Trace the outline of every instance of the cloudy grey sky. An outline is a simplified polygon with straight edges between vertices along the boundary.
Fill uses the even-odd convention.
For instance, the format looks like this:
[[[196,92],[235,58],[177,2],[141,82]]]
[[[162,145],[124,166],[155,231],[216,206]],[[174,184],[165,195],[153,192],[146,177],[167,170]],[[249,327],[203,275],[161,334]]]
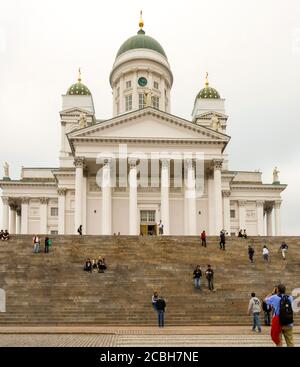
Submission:
[[[283,229],[286,234],[300,234],[299,224],[300,198],[300,150],[299,146],[300,102],[300,2],[296,0],[211,0],[207,1],[193,0],[184,1],[164,0],[112,0],[108,1],[90,0],[43,0],[11,1],[0,0],[0,125],[1,129],[0,164],[7,160],[10,164],[12,177],[19,178],[21,166],[54,166],[58,165],[59,135],[59,112],[61,108],[61,96],[76,79],[78,66],[82,67],[83,82],[92,90],[97,118],[109,118],[112,114],[112,96],[108,78],[117,50],[123,41],[137,32],[140,8],[144,11],[145,32],[160,41],[166,52],[174,75],[172,94],[172,113],[189,119],[196,93],[203,87],[205,70],[209,72],[210,84],[217,89],[226,100],[226,108],[229,115],[228,134],[232,137],[229,150],[231,169],[262,170],[264,182],[271,182],[273,167],[278,165],[281,182],[290,184],[283,196],[282,217]],[[0,224],[2,211],[0,205]]]

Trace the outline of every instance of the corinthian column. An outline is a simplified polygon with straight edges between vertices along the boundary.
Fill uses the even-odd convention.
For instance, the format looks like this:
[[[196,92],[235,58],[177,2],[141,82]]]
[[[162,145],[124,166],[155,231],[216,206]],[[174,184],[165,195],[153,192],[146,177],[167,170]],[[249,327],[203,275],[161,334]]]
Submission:
[[[9,230],[9,198],[4,196],[2,197],[3,207],[2,226],[3,230]]]
[[[196,195],[195,168],[194,163],[191,159],[187,159],[186,164],[187,162],[187,180],[185,190],[185,199],[187,202],[186,208],[188,212],[184,214],[187,215],[187,230],[188,230],[187,234],[190,235],[196,235]]]
[[[102,169],[102,181],[101,185],[102,193],[102,234],[105,235],[111,235],[112,233],[112,204],[111,181],[111,163],[109,159],[105,159],[104,161],[104,165]]]
[[[129,168],[130,166],[129,175],[129,235],[137,235],[138,233],[137,216],[137,178],[136,159],[129,159]]]
[[[162,159],[161,174],[161,218],[165,235],[169,235],[169,174],[170,160],[168,159]]]
[[[242,230],[246,229],[246,201],[242,200],[240,200],[238,201],[239,217],[239,229],[243,229]]]
[[[47,234],[48,232],[47,226],[48,208],[48,203],[49,199],[47,198],[40,198],[40,233],[43,234]]]
[[[21,234],[28,234],[28,226],[29,208],[29,203],[30,199],[26,197],[23,197],[21,200]]]
[[[264,201],[258,201],[256,202],[257,212],[257,234],[261,236],[264,236]]]
[[[64,188],[59,188],[58,191],[58,234],[62,235],[65,234],[65,207],[66,191],[68,191]]]
[[[74,225],[75,223],[74,233],[76,234],[79,227],[79,226],[83,224],[83,176],[84,158],[82,157],[75,157],[74,163],[76,172],[75,175],[75,204]]]
[[[267,236],[271,236],[273,235],[272,216],[273,207],[272,206],[268,206],[266,209],[267,226]]]
[[[16,233],[16,212],[17,206],[14,204],[10,204],[10,210],[9,227],[9,233],[14,234]]]
[[[281,234],[281,222],[280,211],[281,201],[275,201],[274,205],[275,211],[275,236],[280,236]]]
[[[223,227],[230,235],[231,231],[230,214],[230,191],[226,191],[228,190],[222,192],[223,200],[223,221],[224,225]]]
[[[221,178],[222,160],[216,160],[213,160],[214,176],[214,189],[215,219],[215,234],[217,235],[221,231],[223,227],[222,208],[222,187]]]

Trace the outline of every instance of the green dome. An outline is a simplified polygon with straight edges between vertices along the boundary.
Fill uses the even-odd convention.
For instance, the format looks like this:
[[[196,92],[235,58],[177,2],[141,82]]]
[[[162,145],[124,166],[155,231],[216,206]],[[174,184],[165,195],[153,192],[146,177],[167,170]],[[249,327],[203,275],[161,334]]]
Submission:
[[[220,99],[220,96],[217,90],[209,86],[202,89],[201,89],[196,98],[209,98]]]
[[[91,93],[89,89],[80,81],[78,81],[78,82],[74,84],[68,89],[67,94],[68,95],[91,95]]]
[[[149,36],[145,35],[145,33],[141,28],[136,35],[132,37],[131,37],[124,42],[119,49],[116,57],[117,57],[126,52],[130,50],[143,48],[146,49],[150,49],[155,51],[161,54],[165,57],[167,58],[167,57],[164,50],[160,44],[153,38]]]

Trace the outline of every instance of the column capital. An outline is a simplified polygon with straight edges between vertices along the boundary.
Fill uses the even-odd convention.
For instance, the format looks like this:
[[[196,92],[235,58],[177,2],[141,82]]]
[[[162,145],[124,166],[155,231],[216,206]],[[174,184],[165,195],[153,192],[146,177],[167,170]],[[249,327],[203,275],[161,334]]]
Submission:
[[[187,168],[190,169],[195,167],[195,163],[193,159],[191,158],[186,158],[185,161]]]
[[[257,200],[256,202],[256,206],[259,207],[264,207],[264,203],[266,203],[262,200]]]
[[[245,200],[238,200],[238,206],[241,207],[245,207],[247,203],[247,201]]]
[[[84,167],[85,159],[84,157],[75,157],[74,160],[74,165],[77,169],[77,167],[82,168]]]
[[[17,211],[17,216],[21,216],[21,209],[22,208],[18,207],[16,213]]]
[[[21,199],[21,203],[24,204],[29,204],[30,198],[28,197],[22,197]]]
[[[128,161],[130,169],[136,168],[137,163],[137,159],[132,157],[133,158],[129,158]]]
[[[67,189],[65,188],[58,188],[57,190],[58,196],[65,196],[66,194]]]
[[[40,198],[40,203],[43,204],[48,204],[49,200],[49,198],[43,197]]]
[[[11,210],[16,211],[18,207],[14,202],[13,202],[9,204]]]
[[[274,203],[274,208],[276,209],[280,209],[282,201],[280,200],[276,201]]]
[[[161,160],[162,166],[162,168],[169,168],[170,166],[170,159],[166,158],[162,158]]]
[[[9,197],[7,196],[3,196],[1,197],[2,199],[3,205],[8,205],[9,203]]]
[[[213,159],[212,161],[212,165],[215,171],[216,170],[220,170],[222,169],[223,161],[222,159]]]
[[[222,192],[222,196],[225,197],[230,197],[231,193],[231,191],[229,190],[223,190]]]

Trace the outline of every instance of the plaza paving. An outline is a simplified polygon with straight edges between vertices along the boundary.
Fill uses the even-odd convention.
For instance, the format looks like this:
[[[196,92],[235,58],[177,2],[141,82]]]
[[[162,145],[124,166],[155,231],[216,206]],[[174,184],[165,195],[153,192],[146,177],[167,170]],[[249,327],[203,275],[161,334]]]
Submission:
[[[205,326],[201,327],[168,327],[161,329],[150,327],[56,327],[0,327],[0,347],[14,346],[27,347],[31,346],[42,347],[131,347],[137,346],[150,347],[176,347],[229,346],[253,346],[264,347],[273,346],[269,335],[270,329],[264,328],[262,334],[254,333],[247,327],[215,327]],[[298,326],[294,331],[295,345],[300,347],[300,329]]]

